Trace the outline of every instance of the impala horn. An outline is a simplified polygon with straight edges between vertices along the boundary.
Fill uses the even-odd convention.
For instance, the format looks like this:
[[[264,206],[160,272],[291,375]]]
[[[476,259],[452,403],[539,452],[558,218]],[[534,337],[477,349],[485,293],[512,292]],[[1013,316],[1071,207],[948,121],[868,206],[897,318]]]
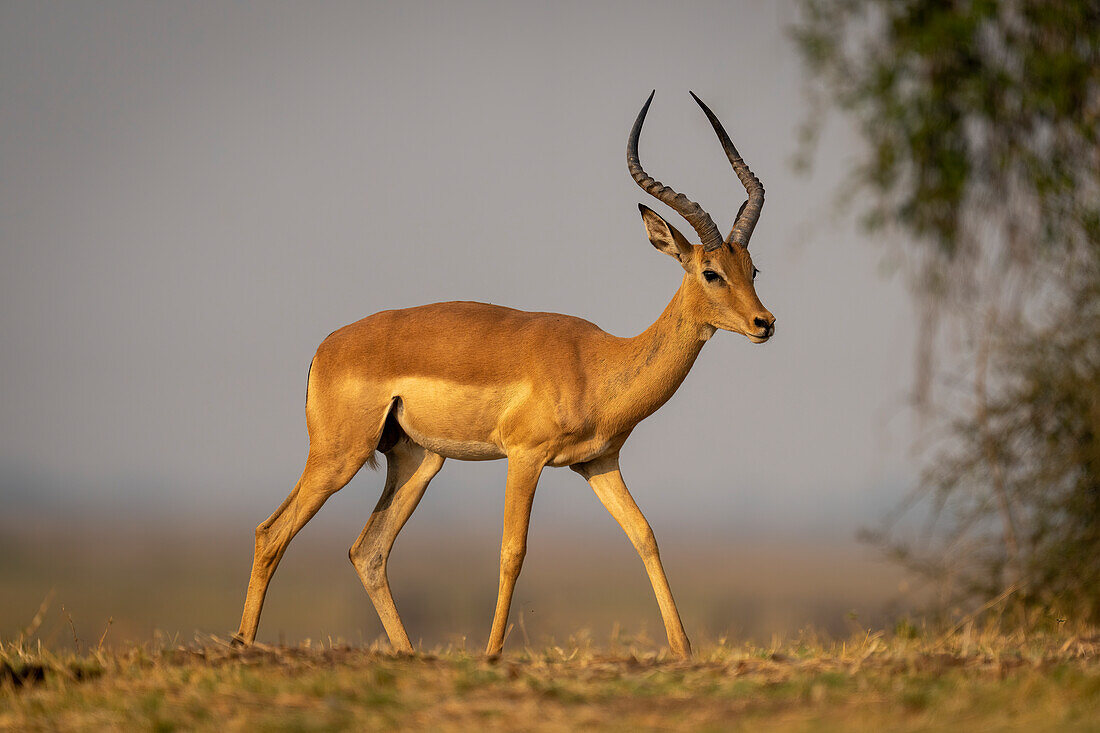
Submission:
[[[748,243],[761,212],[764,201],[764,188],[759,179],[755,176],[741,157],[719,120],[701,99],[692,92],[689,92],[702,109],[711,123],[736,174],[748,193],[748,200],[741,206],[734,224],[726,240],[731,246],[735,243],[747,247]]]
[[[723,242],[720,232],[709,214],[698,204],[648,175],[641,166],[638,153],[638,143],[641,129],[656,90],[653,91],[643,106],[628,137],[627,161],[630,174],[642,189],[675,210],[689,223],[699,236],[705,251],[713,251],[723,246]],[[731,144],[729,150],[733,149]]]

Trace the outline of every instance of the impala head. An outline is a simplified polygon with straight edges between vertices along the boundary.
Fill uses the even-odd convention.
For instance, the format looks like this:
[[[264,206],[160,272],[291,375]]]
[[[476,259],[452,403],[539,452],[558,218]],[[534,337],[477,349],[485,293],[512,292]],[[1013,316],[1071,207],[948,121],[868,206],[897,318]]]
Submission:
[[[743,334],[755,343],[764,343],[775,333],[775,318],[763,305],[756,294],[754,281],[757,271],[752,262],[747,245],[763,205],[764,188],[741,158],[721,124],[708,107],[692,93],[693,97],[706,114],[719,138],[733,169],[748,192],[748,199],[741,207],[729,235],[724,240],[712,218],[699,205],[652,178],[641,167],[638,155],[638,141],[643,123],[653,97],[652,92],[636,119],[628,141],[628,168],[633,178],[645,191],[672,208],[688,222],[700,237],[701,244],[693,245],[674,227],[645,205],[639,205],[648,236],[653,246],[678,260],[686,273],[684,292],[694,306],[700,320],[716,328]]]

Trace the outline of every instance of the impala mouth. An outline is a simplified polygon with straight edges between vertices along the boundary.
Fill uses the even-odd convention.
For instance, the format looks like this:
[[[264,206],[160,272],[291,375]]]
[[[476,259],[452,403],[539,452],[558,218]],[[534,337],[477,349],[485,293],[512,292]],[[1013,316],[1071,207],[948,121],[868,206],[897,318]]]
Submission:
[[[746,334],[750,341],[756,344],[761,344],[765,343],[770,339],[774,332],[765,331],[763,335]]]

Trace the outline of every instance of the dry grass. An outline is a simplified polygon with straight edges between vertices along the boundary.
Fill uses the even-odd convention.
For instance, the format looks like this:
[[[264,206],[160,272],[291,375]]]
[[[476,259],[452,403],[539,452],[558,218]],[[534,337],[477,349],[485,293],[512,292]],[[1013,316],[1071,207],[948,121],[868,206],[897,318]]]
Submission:
[[[886,599],[898,589],[897,573],[830,546],[751,541],[723,546],[708,538],[669,544],[668,563],[697,653],[689,664],[670,659],[649,637],[605,631],[610,628],[661,630],[651,590],[634,552],[616,527],[582,542],[546,541],[529,559],[512,612],[516,622],[502,659],[491,663],[476,653],[495,597],[498,561],[495,542],[443,540],[412,534],[391,569],[399,604],[414,638],[428,640],[414,657],[394,657],[380,644],[348,644],[327,635],[370,639],[382,631],[340,544],[321,525],[298,541],[280,569],[266,607],[262,639],[321,637],[326,641],[233,650],[218,636],[152,636],[151,629],[225,629],[238,618],[251,549],[250,534],[205,532],[201,544],[185,531],[156,528],[155,538],[113,531],[0,531],[0,630],[14,631],[0,647],[0,730],[292,730],[399,729],[573,730],[577,729],[794,730],[1055,730],[1100,728],[1100,640],[1095,631],[1037,616],[984,608],[998,626],[982,627],[971,618],[938,632],[904,623],[886,632],[850,631],[892,618]],[[555,645],[580,621],[597,630]],[[829,630],[834,636],[789,632],[808,625]]]
[[[793,641],[762,646],[715,643],[698,648],[695,660],[681,663],[637,640],[620,639],[604,650],[579,637],[566,647],[513,651],[495,662],[453,647],[397,658],[376,647],[353,647],[337,643],[283,648],[260,646],[239,652],[213,636],[185,645],[161,641],[114,651],[54,653],[27,642],[8,642],[0,649],[0,729],[73,730],[111,728],[257,730],[417,729],[572,730],[583,728],[626,730],[754,730],[764,726],[778,730],[1001,730],[1096,730],[1100,725],[1100,636],[1089,630],[1050,629],[1009,633],[975,629],[972,623],[939,636],[902,623],[893,633],[864,633],[837,643],[805,634]]]

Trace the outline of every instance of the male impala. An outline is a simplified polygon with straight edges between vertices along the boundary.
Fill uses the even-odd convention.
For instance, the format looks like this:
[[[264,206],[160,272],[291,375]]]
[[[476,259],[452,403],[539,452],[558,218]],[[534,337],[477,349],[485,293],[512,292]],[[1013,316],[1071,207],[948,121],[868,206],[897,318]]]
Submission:
[[[330,496],[342,488],[365,463],[376,468],[375,450],[387,457],[387,477],[380,500],[349,555],[396,651],[413,651],[390,591],[386,567],[393,542],[447,457],[462,460],[508,459],[498,597],[486,654],[497,655],[502,651],[512,595],[523,562],[533,496],[543,467],[569,467],[584,477],[639,552],[653,587],[673,653],[690,656],[689,644],[664,572],[652,530],[625,485],[618,466],[619,451],[636,425],[666,402],[683,381],[705,342],[719,329],[740,333],[761,344],[773,335],[775,319],[759,300],[753,282],[756,272],[746,247],[763,205],[764,191],[709,108],[692,93],[711,123],[748,195],[726,240],[703,208],[644,173],[638,158],[638,139],[653,93],[642,108],[628,137],[627,166],[637,185],[687,219],[702,241],[695,246],[649,207],[638,205],[652,246],[676,259],[685,272],[680,286],[659,319],[636,338],[616,338],[581,318],[550,313],[531,313],[477,302],[452,302],[378,313],[334,332],[319,346],[309,371],[306,405],[309,452],[302,476],[282,505],[257,528],[254,560],[236,644],[253,642],[268,584],[289,542]]]

